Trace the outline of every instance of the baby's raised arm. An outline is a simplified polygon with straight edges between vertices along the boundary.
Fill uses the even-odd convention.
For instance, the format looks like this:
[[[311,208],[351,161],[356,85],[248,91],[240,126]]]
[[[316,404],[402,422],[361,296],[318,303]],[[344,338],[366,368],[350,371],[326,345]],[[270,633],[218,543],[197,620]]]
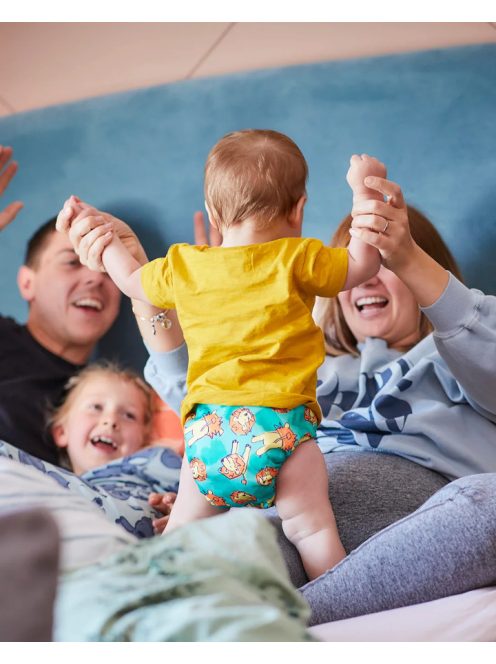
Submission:
[[[78,255],[89,245],[97,243],[93,248],[98,250],[100,264],[99,269],[106,271],[114,282],[122,292],[132,298],[149,303],[141,285],[140,270],[142,265],[141,256],[136,257],[127,243],[121,240],[118,233],[114,232],[114,221],[120,221],[85,204],[75,196],[71,196],[64,205],[57,218],[56,230],[67,233]],[[72,227],[77,221],[81,221],[85,217],[90,225],[86,230],[85,245],[81,246],[82,241],[80,237],[71,232]],[[101,232],[102,225],[107,232],[103,236]],[[136,241],[138,248],[142,246]]]
[[[348,248],[348,273],[343,290],[348,290],[366,281],[375,275],[380,268],[381,258],[377,249],[357,238],[352,236]],[[382,195],[376,190],[371,189],[366,186],[364,180],[369,176],[386,177],[386,167],[376,159],[365,154],[360,155],[353,155],[350,160],[350,167],[347,174],[347,180],[353,192],[353,202],[354,206],[367,199],[383,200]]]

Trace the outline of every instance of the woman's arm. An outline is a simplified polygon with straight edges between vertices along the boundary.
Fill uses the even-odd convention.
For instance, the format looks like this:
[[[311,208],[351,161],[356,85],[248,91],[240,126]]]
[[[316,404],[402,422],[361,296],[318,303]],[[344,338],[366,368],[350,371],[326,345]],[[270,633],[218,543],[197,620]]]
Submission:
[[[434,327],[434,339],[438,350],[471,405],[484,416],[492,420],[496,419],[496,309],[496,298],[466,287],[417,245],[410,234],[407,210],[400,187],[396,184],[380,178],[367,178],[367,184],[387,196],[389,202],[365,201],[353,208],[352,214],[354,218],[352,232],[365,241],[375,245],[381,254],[384,265],[395,273],[409,288]]]
[[[376,200],[363,200],[355,204],[352,211],[353,221],[351,234],[377,248],[381,255],[384,266],[394,272],[410,289],[421,307],[428,307],[438,299],[448,284],[448,272],[416,244],[410,233],[407,209],[400,186],[380,177],[369,176],[365,179],[367,186],[380,192],[387,197],[387,203]]]

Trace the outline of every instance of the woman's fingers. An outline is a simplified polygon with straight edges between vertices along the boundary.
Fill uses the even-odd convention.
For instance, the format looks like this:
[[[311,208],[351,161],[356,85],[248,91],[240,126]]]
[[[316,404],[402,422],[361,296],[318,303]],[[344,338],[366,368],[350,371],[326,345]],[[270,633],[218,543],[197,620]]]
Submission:
[[[396,208],[400,208],[404,207],[405,203],[401,188],[399,185],[386,179],[374,176],[369,176],[365,178],[366,186],[379,192],[385,196],[389,204]]]
[[[367,228],[350,228],[350,235],[363,241],[377,248],[382,254],[385,250],[387,246],[388,239],[386,235],[381,232],[376,232]]]
[[[372,214],[372,215],[361,214],[353,218],[352,228],[359,229],[367,228],[367,230],[371,230],[377,233],[385,233],[392,228],[392,226],[395,222],[379,215]]]
[[[377,215],[387,219],[400,219],[404,212],[404,208],[397,208],[383,201],[372,199],[367,199],[355,203],[351,211],[351,216],[354,218],[360,215]]]

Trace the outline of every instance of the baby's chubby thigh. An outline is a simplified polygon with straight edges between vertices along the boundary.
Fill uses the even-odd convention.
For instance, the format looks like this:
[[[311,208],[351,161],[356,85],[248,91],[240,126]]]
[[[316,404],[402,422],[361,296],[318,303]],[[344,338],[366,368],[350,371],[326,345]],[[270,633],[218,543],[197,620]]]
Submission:
[[[328,474],[322,453],[315,440],[311,439],[299,445],[281,467],[276,484],[276,496],[275,500],[279,516],[283,522],[283,528],[287,537],[293,541],[307,536],[328,526],[329,522],[334,522],[334,517],[328,494]]]

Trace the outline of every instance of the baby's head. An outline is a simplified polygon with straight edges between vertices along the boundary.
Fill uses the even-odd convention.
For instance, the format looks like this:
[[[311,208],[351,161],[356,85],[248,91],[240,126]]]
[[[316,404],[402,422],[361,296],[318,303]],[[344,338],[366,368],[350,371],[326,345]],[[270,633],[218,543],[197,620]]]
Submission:
[[[95,363],[82,370],[67,382],[65,401],[48,418],[54,440],[58,446],[66,451],[72,469],[76,474],[80,474],[118,458],[132,454],[147,444],[149,433],[152,410],[152,391],[138,375],[131,371],[123,369],[111,363]]]
[[[244,130],[227,134],[211,150],[206,161],[204,186],[206,206],[211,219],[221,232],[235,224],[240,223],[249,218],[255,220],[258,229],[263,230],[277,219],[286,218],[293,212],[300,201],[302,210],[306,196],[306,183],[308,175],[308,168],[304,157],[297,145],[288,137],[278,132],[270,130]]]

